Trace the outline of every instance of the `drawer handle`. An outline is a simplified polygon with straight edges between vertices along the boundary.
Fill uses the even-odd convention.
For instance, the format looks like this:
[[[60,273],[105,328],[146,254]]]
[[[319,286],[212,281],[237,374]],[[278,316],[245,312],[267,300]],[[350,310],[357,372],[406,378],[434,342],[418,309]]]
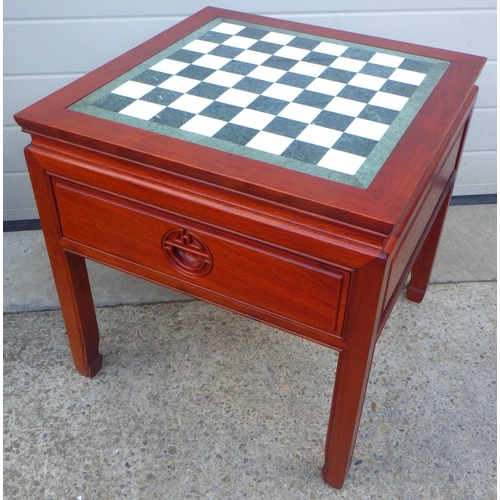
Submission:
[[[165,254],[178,270],[191,276],[203,276],[209,273],[212,268],[213,260],[210,252],[207,246],[199,237],[184,229],[175,229],[166,233],[162,239],[162,246]]]

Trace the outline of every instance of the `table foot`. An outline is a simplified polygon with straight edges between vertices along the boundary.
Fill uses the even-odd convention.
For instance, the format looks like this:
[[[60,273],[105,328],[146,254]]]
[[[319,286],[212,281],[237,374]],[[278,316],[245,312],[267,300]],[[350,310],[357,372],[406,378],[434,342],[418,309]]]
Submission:
[[[98,354],[96,358],[90,362],[89,362],[84,366],[75,364],[75,366],[80,373],[85,376],[92,378],[100,371],[103,362],[103,358],[102,354]]]
[[[407,288],[406,292],[406,296],[408,300],[418,303],[421,303],[425,295],[426,289],[423,289],[410,285]]]
[[[329,472],[325,463],[324,465],[321,474],[324,482],[328,485],[336,489],[340,489],[342,488],[345,481],[345,477],[337,477],[336,478],[334,474],[329,474]]]
[[[406,295],[409,300],[419,303],[423,300],[431,275],[431,273],[447,211],[450,201],[452,192],[453,184],[452,184],[440,207],[424,241],[412,266],[410,283],[408,285]]]

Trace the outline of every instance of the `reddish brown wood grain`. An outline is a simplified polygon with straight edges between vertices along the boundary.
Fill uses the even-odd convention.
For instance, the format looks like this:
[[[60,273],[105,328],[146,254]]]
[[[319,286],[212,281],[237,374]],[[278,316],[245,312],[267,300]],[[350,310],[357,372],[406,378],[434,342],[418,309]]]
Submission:
[[[201,226],[180,216],[151,210],[143,206],[55,179],[54,188],[63,238],[81,247],[89,247],[159,272],[164,275],[166,284],[173,288],[189,290],[193,296],[201,288],[232,299],[236,310],[239,303],[251,304],[255,310],[254,316],[258,318],[260,311],[285,318],[292,318],[297,323],[331,336],[332,346],[345,346],[339,340],[344,312],[340,305],[345,303],[349,280],[349,274],[314,261],[298,257],[254,243],[237,236],[232,236],[211,226]],[[185,273],[165,257],[161,240],[165,234],[176,229],[186,229],[205,243],[211,254],[212,267],[208,273],[202,275]]]
[[[57,209],[52,193],[50,178],[31,155],[28,147],[25,152],[36,200],[40,215],[45,240],[64,319],[69,342],[75,366],[80,373],[91,378],[98,373],[102,364],[102,356],[99,352],[99,335],[98,328],[91,291],[84,258],[69,252],[58,244],[61,234],[59,229]]]
[[[322,471],[323,481],[336,488],[341,489],[350,466],[355,443],[355,438],[357,434],[376,341],[376,332],[381,311],[380,295],[385,285],[386,266],[385,255],[381,255],[355,273],[351,283],[351,297],[346,314],[344,337],[349,348],[340,353],[338,362],[329,423],[325,446],[325,463]]]
[[[100,370],[99,335],[84,259],[88,258],[254,318],[340,352],[325,449],[324,481],[341,489],[350,466],[375,344],[410,271],[412,276],[408,292],[409,299],[421,301],[428,282],[477,91],[473,84],[485,62],[485,58],[208,7],[168,30],[17,114],[16,120],[33,138],[25,153],[75,365],[82,374],[92,377]],[[449,61],[448,69],[367,190],[360,189],[198,145],[143,130],[68,110],[69,106],[218,16]],[[174,257],[164,245],[173,230],[186,237],[177,241]]]

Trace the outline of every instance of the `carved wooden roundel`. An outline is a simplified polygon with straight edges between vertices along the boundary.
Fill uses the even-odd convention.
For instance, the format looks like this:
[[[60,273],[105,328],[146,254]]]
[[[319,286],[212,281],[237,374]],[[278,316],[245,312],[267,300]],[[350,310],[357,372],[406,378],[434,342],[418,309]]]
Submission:
[[[206,244],[197,236],[185,229],[175,229],[163,235],[162,244],[164,253],[179,271],[192,276],[203,276],[209,273],[212,268],[213,260],[210,252]]]

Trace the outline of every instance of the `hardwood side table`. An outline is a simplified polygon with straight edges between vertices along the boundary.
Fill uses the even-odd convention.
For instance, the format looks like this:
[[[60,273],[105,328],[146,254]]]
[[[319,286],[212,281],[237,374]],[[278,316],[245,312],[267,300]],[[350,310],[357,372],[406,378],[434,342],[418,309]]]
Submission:
[[[477,92],[474,84],[485,62],[485,58],[207,7],[170,29],[17,114],[14,118],[33,139],[25,153],[75,365],[82,374],[92,377],[100,370],[99,333],[84,259],[90,259],[212,303],[339,351],[339,356],[322,475],[327,484],[340,489],[350,466],[375,344],[409,273],[408,299],[421,302],[427,286]]]

